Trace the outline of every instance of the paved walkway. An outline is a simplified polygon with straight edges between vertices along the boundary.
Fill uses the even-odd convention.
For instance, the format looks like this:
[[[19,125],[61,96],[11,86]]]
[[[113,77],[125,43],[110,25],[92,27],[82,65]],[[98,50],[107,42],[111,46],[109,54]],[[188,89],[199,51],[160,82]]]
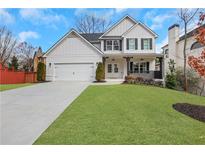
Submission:
[[[50,82],[48,83],[43,83],[17,89],[0,92],[0,106],[1,104],[0,113],[1,117],[0,122],[0,144],[32,144],[41,134],[65,109],[90,83],[84,82]]]

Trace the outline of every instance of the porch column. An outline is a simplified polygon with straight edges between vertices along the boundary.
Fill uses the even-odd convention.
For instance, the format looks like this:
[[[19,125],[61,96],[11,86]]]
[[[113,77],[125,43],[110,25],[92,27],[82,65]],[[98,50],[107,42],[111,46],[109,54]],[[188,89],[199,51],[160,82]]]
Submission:
[[[122,57],[126,59],[127,65],[127,75],[130,75],[129,64],[131,58],[134,58],[132,57]]]
[[[103,64],[105,67],[105,62],[107,58],[108,60],[108,57],[104,57],[102,58]]]

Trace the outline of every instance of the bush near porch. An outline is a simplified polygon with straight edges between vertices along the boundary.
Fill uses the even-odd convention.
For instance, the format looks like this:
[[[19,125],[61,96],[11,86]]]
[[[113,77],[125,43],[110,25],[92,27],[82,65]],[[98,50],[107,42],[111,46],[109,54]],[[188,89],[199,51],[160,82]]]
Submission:
[[[140,84],[151,85],[163,87],[163,82],[161,81],[156,81],[152,79],[144,79],[144,78],[131,75],[129,75],[125,77],[125,82],[123,83],[134,84]]]

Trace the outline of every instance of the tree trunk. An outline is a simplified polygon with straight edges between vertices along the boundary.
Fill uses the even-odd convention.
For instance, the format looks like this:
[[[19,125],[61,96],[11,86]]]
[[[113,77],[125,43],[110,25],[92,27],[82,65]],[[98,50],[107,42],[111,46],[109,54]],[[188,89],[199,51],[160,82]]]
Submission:
[[[185,31],[184,46],[183,50],[184,62],[184,91],[187,92],[187,74],[186,69],[187,65],[186,67],[187,63],[187,58],[186,51],[187,37],[187,23],[184,24]]]
[[[201,97],[202,95],[202,94],[205,89],[205,84],[204,82],[201,90],[200,95]]]

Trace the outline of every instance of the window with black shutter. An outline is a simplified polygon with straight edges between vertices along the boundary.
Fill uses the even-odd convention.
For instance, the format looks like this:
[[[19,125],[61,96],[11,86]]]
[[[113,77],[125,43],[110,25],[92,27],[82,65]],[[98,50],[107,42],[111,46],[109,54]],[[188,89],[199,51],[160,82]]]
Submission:
[[[129,39],[127,37],[126,41],[126,45],[128,51],[129,49]]]
[[[152,38],[148,39],[150,40],[150,50],[152,50]]]
[[[106,51],[106,40],[104,40],[104,51]]]
[[[145,39],[141,39],[141,49],[144,50],[151,50],[152,48],[152,38],[145,38],[147,39],[143,38]]]
[[[135,50],[139,49],[138,48],[138,40],[139,39],[135,38]]]
[[[141,39],[141,50],[144,50],[144,39]]]
[[[147,62],[147,70],[146,68],[148,74],[149,72],[149,62]]]

